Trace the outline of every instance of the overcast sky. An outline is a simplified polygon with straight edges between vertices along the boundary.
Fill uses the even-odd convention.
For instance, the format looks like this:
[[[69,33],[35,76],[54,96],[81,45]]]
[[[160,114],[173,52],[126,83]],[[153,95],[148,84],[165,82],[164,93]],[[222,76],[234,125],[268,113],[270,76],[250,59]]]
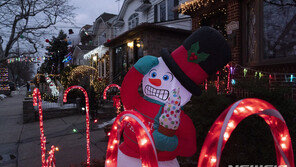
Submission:
[[[93,24],[93,23],[98,16],[103,13],[106,12],[114,14],[118,14],[119,13],[118,8],[119,10],[124,0],[120,0],[119,2],[116,2],[116,0],[69,0],[70,3],[74,5],[77,9],[74,11],[76,14],[74,21],[77,26],[76,28],[69,24],[59,24],[56,26],[58,30],[57,31],[58,33],[59,29],[63,29],[67,33],[69,28],[72,28],[75,34],[78,34],[80,28],[86,24]]]

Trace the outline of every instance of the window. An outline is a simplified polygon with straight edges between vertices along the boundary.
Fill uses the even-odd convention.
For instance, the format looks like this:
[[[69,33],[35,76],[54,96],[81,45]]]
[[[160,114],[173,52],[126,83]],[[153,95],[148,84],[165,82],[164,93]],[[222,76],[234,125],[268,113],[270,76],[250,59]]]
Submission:
[[[129,29],[131,29],[137,26],[139,22],[139,17],[138,13],[135,13],[131,15],[128,20],[128,25]]]
[[[243,47],[243,62],[249,65],[257,65],[264,64],[264,65],[285,63],[296,60],[296,4],[294,0],[264,0],[260,1],[254,0],[245,1],[243,8],[244,8],[243,33],[243,39],[247,47]]]
[[[263,25],[264,25],[263,29],[264,35],[263,34],[264,48],[264,54],[263,58],[266,59],[282,58],[289,57],[296,57],[296,39],[295,41],[296,35],[296,7],[287,4],[296,4],[296,2],[292,0],[283,0],[281,1],[273,1],[274,3],[267,1],[263,1]]]
[[[165,21],[178,19],[178,15],[177,11],[174,11],[174,9],[179,3],[179,1],[177,0],[163,0],[158,4],[154,6],[154,21],[157,22],[161,22]]]

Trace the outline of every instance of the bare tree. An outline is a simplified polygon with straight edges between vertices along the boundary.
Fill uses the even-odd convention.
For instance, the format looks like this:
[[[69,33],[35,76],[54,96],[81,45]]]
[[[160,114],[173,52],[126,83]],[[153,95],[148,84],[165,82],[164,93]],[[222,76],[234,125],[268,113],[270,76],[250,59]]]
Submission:
[[[1,0],[0,5],[0,35],[4,39],[3,46],[3,52],[2,59],[0,56],[0,62],[4,61],[9,57],[16,57],[20,56],[17,52],[14,46],[18,40],[21,47],[21,51],[22,55],[31,55],[37,53],[39,47],[40,39],[45,33],[46,29],[54,25],[59,22],[70,22],[74,15],[73,11],[74,7],[68,3],[68,0]]]
[[[296,0],[263,0],[266,2],[273,5],[280,6],[296,6]]]
[[[34,63],[27,61],[23,61],[21,62],[17,62],[11,63],[7,65],[10,70],[9,71],[10,80],[14,82],[15,83],[19,84],[23,84],[27,81],[31,80],[33,78],[34,72]]]

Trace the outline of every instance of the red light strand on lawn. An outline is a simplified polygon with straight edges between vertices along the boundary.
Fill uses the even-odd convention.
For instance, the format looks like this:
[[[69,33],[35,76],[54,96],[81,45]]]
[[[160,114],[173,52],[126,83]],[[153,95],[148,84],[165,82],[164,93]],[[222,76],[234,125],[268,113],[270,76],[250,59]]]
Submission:
[[[55,167],[55,160],[54,153],[56,149],[57,148],[53,145],[52,147],[51,145],[51,150],[49,152],[49,156],[47,160],[46,161],[47,167]]]
[[[49,164],[52,164],[55,165],[55,163],[54,151],[51,151],[50,150],[48,159],[46,161],[46,138],[44,134],[43,117],[42,105],[42,101],[40,92],[38,88],[35,88],[33,92],[33,106],[38,106],[39,118],[40,133],[41,151],[41,155],[42,167],[49,167]],[[55,150],[55,147],[54,146],[50,147],[53,149],[54,148]],[[54,161],[52,161],[53,159]],[[50,163],[49,162],[50,160]]]
[[[117,167],[117,161],[118,147],[120,139],[121,134],[123,131],[123,126],[127,122],[131,124],[134,127],[135,133],[139,147],[140,153],[140,157],[142,164],[142,166],[149,167],[158,167],[158,164],[157,155],[153,140],[151,136],[147,127],[148,127],[143,116],[137,112],[133,111],[124,111],[118,115],[114,123],[113,124],[110,134],[109,139],[107,150],[105,166],[108,167]],[[136,127],[140,127],[141,128],[136,128]]]
[[[202,148],[199,159],[198,163],[198,167],[218,167],[220,162],[220,158],[225,145],[231,135],[233,131],[240,122],[251,115],[258,115],[263,118],[270,128],[273,136],[276,150],[277,162],[278,165],[287,165],[287,167],[295,167],[294,162],[294,157],[293,153],[291,140],[289,132],[284,120],[280,113],[269,103],[260,99],[248,98],[249,99],[244,99],[237,102],[232,105],[221,114],[214,123],[211,128],[207,136]]]
[[[89,120],[89,100],[86,90],[80,86],[72,86],[70,87],[65,91],[63,99],[63,102],[67,102],[67,95],[69,92],[70,91],[74,89],[78,89],[78,90],[82,91],[85,97],[86,107],[86,140],[87,154],[87,158],[86,165],[89,167],[90,165],[90,134],[89,123],[90,125]]]

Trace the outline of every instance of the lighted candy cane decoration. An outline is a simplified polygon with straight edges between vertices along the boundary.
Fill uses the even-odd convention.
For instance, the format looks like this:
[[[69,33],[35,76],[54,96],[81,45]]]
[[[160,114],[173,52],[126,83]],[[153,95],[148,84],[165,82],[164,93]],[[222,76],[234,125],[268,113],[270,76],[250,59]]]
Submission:
[[[140,154],[140,158],[142,162],[142,166],[145,167],[158,167],[158,164],[157,155],[153,140],[147,128],[148,127],[143,116],[140,114],[134,111],[124,111],[118,115],[112,127],[111,132],[109,139],[107,150],[105,166],[108,167],[117,167],[117,163],[118,147],[121,135],[122,132],[124,127],[124,123],[129,123],[134,127],[139,127],[136,125],[140,125],[141,128],[135,128],[135,135],[137,139],[137,142],[139,146]]]
[[[55,160],[54,153],[56,149],[57,151],[57,147],[53,146],[51,146],[51,150],[49,152],[49,156],[47,160],[46,161],[47,167],[55,167]]]
[[[238,124],[244,119],[251,115],[256,114],[263,118],[270,128],[272,133],[276,150],[277,160],[277,164],[289,167],[294,167],[294,158],[291,141],[290,135],[287,127],[283,118],[279,112],[269,103],[263,100],[251,98],[247,98],[239,101],[233,104],[220,115],[212,126],[207,136],[202,148],[199,158],[198,167],[218,167],[220,162],[221,155],[225,145],[231,135],[231,134]]]
[[[121,88],[119,85],[115,84],[111,84],[109,85],[104,89],[103,98],[105,101],[107,98],[107,92],[111,87],[115,87],[119,89],[120,92]],[[114,96],[113,100],[115,104],[117,109],[117,113],[121,112],[120,111],[119,112],[121,104],[120,101],[120,97],[116,96]],[[123,105],[124,110],[126,110],[124,106]]]
[[[89,120],[89,100],[86,90],[80,86],[72,86],[70,87],[65,91],[63,99],[63,102],[67,102],[67,95],[69,92],[70,91],[74,89],[78,89],[82,91],[84,93],[86,105],[86,140],[87,154],[87,158],[86,165],[89,166],[90,166],[90,136],[89,123],[90,125]]]
[[[54,151],[58,149],[57,148],[53,146],[51,147],[51,151],[49,152],[49,156],[47,160],[46,159],[46,138],[44,134],[43,119],[42,102],[41,96],[40,92],[38,88],[35,88],[33,92],[33,106],[37,106],[38,104],[39,118],[40,133],[41,149],[41,155],[42,167],[48,167],[53,165],[54,167],[55,165],[55,161],[51,161],[56,158],[54,158]]]

